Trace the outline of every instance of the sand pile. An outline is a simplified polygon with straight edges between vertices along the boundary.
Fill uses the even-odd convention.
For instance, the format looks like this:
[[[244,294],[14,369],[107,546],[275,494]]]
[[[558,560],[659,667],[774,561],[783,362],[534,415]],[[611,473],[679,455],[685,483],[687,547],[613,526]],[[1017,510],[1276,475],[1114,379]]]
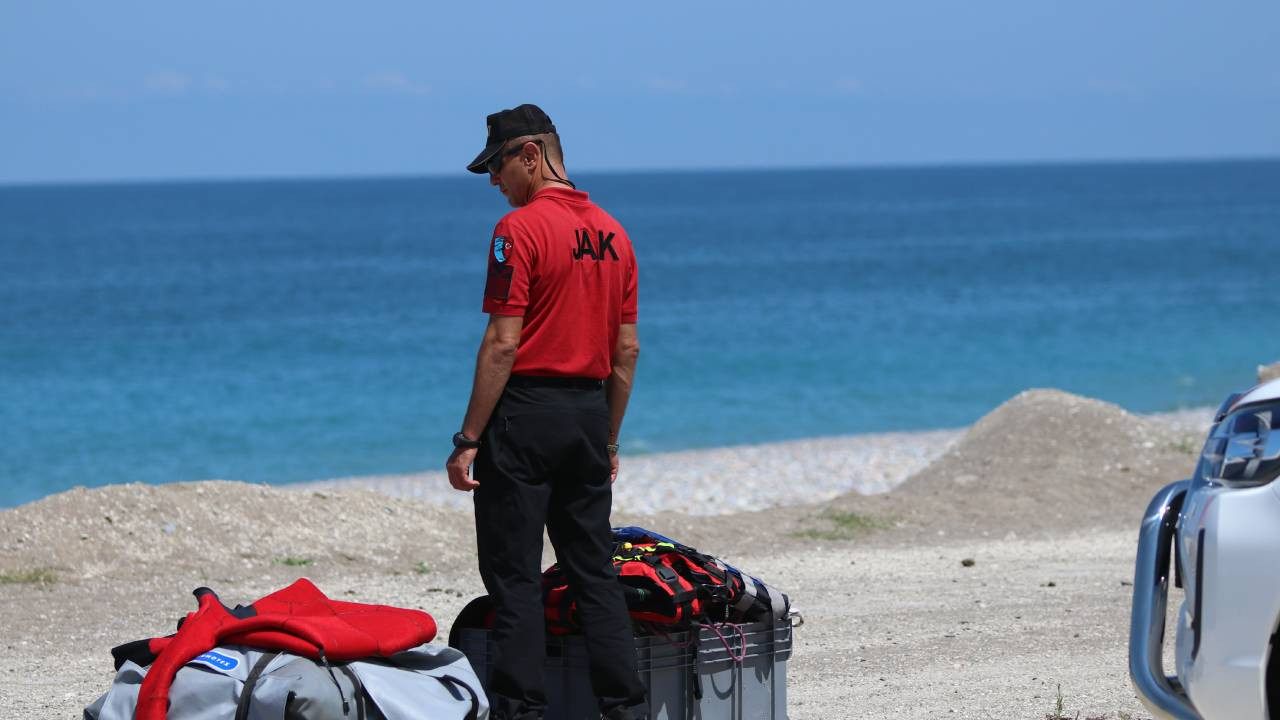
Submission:
[[[233,575],[271,565],[294,565],[301,569],[319,561],[366,566],[386,571],[408,571],[427,559],[433,567],[473,565],[474,532],[468,515],[360,490],[336,492],[299,492],[237,482],[211,481],[154,486],[130,484],[88,490],[79,488],[0,513],[0,573],[47,569],[61,576],[83,577],[147,575],[163,567],[178,572]]]
[[[893,492],[895,509],[915,524],[965,529],[980,533],[991,527],[1014,532],[1036,532],[1052,525],[1062,529],[1133,524],[1135,528],[1144,507],[1156,487],[1187,476],[1193,468],[1202,436],[1153,420],[1141,418],[1111,404],[1058,391],[1037,389],[1020,393],[980,420],[940,457]]]

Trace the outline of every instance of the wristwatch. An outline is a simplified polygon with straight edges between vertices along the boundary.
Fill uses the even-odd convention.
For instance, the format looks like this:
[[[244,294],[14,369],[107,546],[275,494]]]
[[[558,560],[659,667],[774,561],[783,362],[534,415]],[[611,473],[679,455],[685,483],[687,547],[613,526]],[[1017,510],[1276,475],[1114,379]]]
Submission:
[[[468,438],[460,431],[453,436],[452,441],[454,448],[461,448],[472,449],[481,447],[482,443],[478,440],[473,440]]]

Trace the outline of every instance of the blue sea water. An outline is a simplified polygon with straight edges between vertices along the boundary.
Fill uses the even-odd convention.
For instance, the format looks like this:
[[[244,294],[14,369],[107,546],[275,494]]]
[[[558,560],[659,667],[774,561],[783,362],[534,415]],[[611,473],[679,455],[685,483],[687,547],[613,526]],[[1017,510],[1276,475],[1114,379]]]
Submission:
[[[866,432],[966,425],[1026,387],[1054,386],[1146,412],[1216,404],[1228,392],[1251,384],[1257,363],[1280,360],[1274,260],[1280,252],[1280,161],[601,175],[575,178],[630,230],[641,264],[641,365],[622,440],[628,453]],[[438,468],[466,405],[475,352],[485,320],[479,306],[491,228],[506,206],[484,179],[460,178],[0,187],[0,507],[79,485],[226,478],[274,483]]]

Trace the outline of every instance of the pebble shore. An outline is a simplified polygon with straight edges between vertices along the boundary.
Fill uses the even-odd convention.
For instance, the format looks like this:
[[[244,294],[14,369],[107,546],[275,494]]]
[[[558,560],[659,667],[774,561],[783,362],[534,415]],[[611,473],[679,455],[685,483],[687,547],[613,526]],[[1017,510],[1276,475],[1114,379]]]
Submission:
[[[888,492],[939,457],[964,433],[963,428],[913,432],[878,433],[642,455],[623,455],[620,465],[620,477],[614,488],[614,511],[649,514],[674,511],[698,515],[720,515],[821,502],[848,492],[870,495]],[[311,490],[362,488],[451,508],[470,508],[471,496],[452,490],[443,471],[333,479],[289,485],[290,489]],[[1204,432],[1213,409],[1196,408],[1144,416],[1186,431]]]

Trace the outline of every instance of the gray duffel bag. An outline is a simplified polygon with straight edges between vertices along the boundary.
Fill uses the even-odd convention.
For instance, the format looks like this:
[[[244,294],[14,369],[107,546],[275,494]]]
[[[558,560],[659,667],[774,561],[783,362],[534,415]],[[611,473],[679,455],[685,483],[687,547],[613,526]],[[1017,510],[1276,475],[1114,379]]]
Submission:
[[[487,720],[488,700],[467,658],[456,649],[436,644],[425,644],[384,659],[380,658],[328,664],[280,651],[261,650],[243,646],[220,646],[195,658],[177,672],[170,690],[169,720]],[[128,660],[119,669],[110,690],[84,710],[84,720],[133,720],[140,687],[148,669]]]

